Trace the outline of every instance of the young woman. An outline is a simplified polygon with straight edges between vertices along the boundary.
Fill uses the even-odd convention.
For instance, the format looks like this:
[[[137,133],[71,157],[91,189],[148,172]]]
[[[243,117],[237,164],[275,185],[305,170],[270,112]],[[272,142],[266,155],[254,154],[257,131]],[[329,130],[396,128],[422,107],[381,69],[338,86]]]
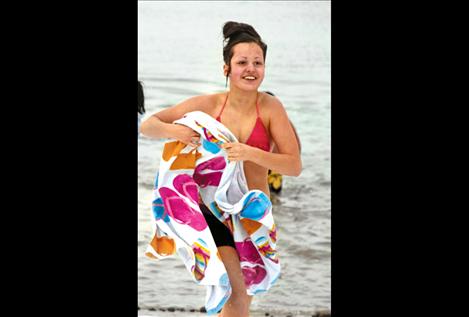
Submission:
[[[172,138],[194,147],[198,147],[200,139],[198,134],[190,128],[171,123],[190,111],[202,111],[214,117],[232,131],[240,143],[228,143],[223,145],[230,161],[243,161],[245,174],[249,190],[258,189],[270,196],[267,174],[269,169],[284,175],[298,176],[302,168],[298,145],[295,134],[284,107],[277,97],[257,91],[264,78],[267,46],[253,27],[247,24],[229,21],[223,25],[224,45],[223,53],[224,61],[223,71],[229,84],[229,91],[215,94],[195,96],[153,115],[142,123],[141,130],[144,135],[153,138]],[[227,271],[232,289],[232,295],[223,307],[220,317],[241,317],[248,316],[252,297],[247,294],[239,259],[230,231],[202,204],[201,209],[213,235],[219,252]],[[270,152],[274,144],[276,145],[277,153]]]

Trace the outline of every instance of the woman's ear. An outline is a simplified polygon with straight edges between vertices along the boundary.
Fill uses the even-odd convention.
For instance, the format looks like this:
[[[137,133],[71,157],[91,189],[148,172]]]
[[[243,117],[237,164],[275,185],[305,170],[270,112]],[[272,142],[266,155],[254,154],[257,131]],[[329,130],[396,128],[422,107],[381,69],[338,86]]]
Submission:
[[[229,75],[229,66],[225,64],[223,67],[224,75],[225,77]]]

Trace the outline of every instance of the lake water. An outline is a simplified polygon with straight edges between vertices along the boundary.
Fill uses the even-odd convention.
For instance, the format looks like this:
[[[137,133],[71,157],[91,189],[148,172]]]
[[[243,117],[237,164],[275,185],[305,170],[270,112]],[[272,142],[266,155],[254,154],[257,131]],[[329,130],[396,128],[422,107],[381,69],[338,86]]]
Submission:
[[[284,177],[283,189],[280,195],[273,196],[273,213],[278,229],[278,246],[282,267],[281,277],[268,293],[256,296],[252,304],[253,311],[305,314],[323,309],[331,309],[331,124],[330,108],[331,58],[330,37],[331,5],[328,1],[246,2],[166,2],[139,1],[138,6],[138,77],[144,84],[146,113],[144,118],[168,106],[173,105],[195,95],[224,91],[225,81],[222,70],[222,25],[228,20],[249,23],[256,29],[268,46],[266,62],[266,76],[259,90],[273,91],[282,102],[301,139],[303,170],[299,177]],[[199,308],[204,305],[205,287],[194,284],[178,256],[157,262],[143,255],[152,234],[152,213],[151,208],[153,180],[159,164],[163,141],[140,137],[138,142],[138,258],[138,304],[141,309],[172,307]]]

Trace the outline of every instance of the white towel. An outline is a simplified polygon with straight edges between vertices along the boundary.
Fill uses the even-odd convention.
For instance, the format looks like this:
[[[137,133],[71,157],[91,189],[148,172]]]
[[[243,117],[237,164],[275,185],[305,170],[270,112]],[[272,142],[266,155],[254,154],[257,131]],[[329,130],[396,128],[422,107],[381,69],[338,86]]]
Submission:
[[[178,141],[168,141],[165,145],[154,188],[153,213],[155,217],[153,238],[146,251],[147,257],[159,259],[178,253],[196,284],[207,285],[207,291],[205,305],[208,315],[216,314],[223,306],[231,294],[231,288],[226,270],[220,258],[213,238],[198,204],[199,193],[204,204],[211,210],[213,214],[231,230],[239,257],[248,295],[254,295],[269,290],[280,274],[280,267],[276,246],[276,228],[272,214],[272,205],[268,197],[260,190],[248,190],[242,162],[228,162],[226,151],[219,146],[227,142],[238,142],[235,136],[222,124],[207,114],[199,111],[187,113],[183,118],[174,122],[191,128],[201,135],[201,146],[194,149]]]

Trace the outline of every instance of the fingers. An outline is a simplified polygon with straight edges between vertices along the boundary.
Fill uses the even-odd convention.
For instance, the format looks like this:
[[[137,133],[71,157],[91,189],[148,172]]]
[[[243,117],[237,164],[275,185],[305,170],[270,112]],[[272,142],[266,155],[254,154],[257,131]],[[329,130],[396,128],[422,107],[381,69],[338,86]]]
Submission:
[[[201,145],[200,140],[200,135],[198,133],[195,133],[190,137],[190,141],[186,144],[194,148],[195,148]]]
[[[190,142],[186,145],[192,146],[191,147],[195,148],[201,145],[200,142],[199,142],[195,140],[194,140]]]
[[[236,149],[236,144],[234,143],[225,143],[221,145],[222,148],[226,150],[227,156],[228,161],[231,162],[239,161],[240,159],[238,151]]]
[[[193,148],[197,148],[200,144],[192,143],[188,143],[187,145]]]
[[[233,161],[238,161],[239,159],[239,155],[237,145],[236,143],[227,142],[220,145],[221,148],[226,150],[228,158],[228,160]],[[197,147],[201,145],[201,139],[200,135],[196,133],[197,134],[193,134],[187,142],[185,142],[188,146],[196,148]]]
[[[191,147],[197,147],[200,145],[200,141],[201,137],[199,133],[190,128],[183,125],[177,124],[174,125],[177,126],[174,137],[181,142]]]
[[[192,136],[191,139],[191,143],[197,144],[195,143],[200,143],[200,137],[198,136]]]
[[[228,143],[223,143],[221,146],[222,148],[226,150],[227,149],[231,149],[233,147],[233,143],[232,143],[226,142]]]

